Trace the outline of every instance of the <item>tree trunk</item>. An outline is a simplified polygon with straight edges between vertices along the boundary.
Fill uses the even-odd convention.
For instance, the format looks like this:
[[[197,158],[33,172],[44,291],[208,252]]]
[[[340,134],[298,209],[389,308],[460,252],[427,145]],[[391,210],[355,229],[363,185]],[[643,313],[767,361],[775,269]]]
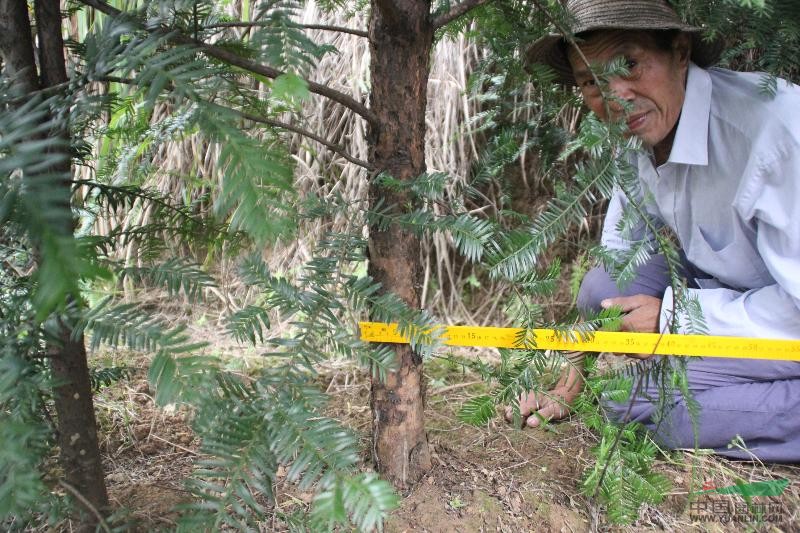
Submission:
[[[72,330],[62,323],[60,333],[61,345],[53,345],[51,349],[53,379],[62,384],[54,389],[58,428],[58,439],[60,450],[59,460],[65,471],[65,479],[71,488],[81,494],[86,501],[77,504],[83,506],[87,503],[93,508],[84,513],[83,525],[93,531],[98,519],[97,514],[105,515],[109,506],[102,463],[98,444],[97,429],[85,347],[83,336],[72,340]]]
[[[374,0],[369,29],[371,45],[371,110],[378,119],[369,131],[370,161],[373,167],[400,180],[410,180],[425,172],[425,116],[429,64],[434,32],[429,18],[430,2],[422,0]],[[395,349],[399,368],[388,375],[385,382],[373,379],[371,401],[373,417],[373,458],[379,472],[401,489],[410,487],[431,469],[431,460],[423,416],[425,395],[421,358],[406,345],[397,345]],[[420,241],[415,235],[394,225],[385,231],[371,228],[369,244],[369,274],[383,285],[383,289],[399,295],[410,307],[419,309],[421,302],[422,268],[420,260]],[[416,202],[403,192],[390,191],[378,186],[373,178],[369,191],[371,207],[375,207],[380,199],[397,214]]]
[[[15,89],[24,94],[37,90],[39,86],[35,65],[31,28],[26,1],[22,0],[0,0],[0,52],[3,58],[3,69],[8,74],[8,79],[13,80]]]
[[[65,471],[66,482],[84,497],[93,510],[85,514],[84,526],[93,527],[98,519],[96,513],[105,514],[109,505],[98,441],[96,420],[84,338],[82,334],[76,336],[70,326],[61,321],[58,343],[52,347],[51,366],[54,378],[58,384],[54,390],[61,464]],[[43,88],[51,87],[68,81],[65,63],[59,0],[35,0],[41,84]],[[62,190],[66,209],[70,209],[71,197],[71,158],[66,158],[63,163],[53,170],[65,177]],[[69,141],[69,132],[66,123],[51,134]],[[79,295],[73,295],[69,302],[80,305]],[[72,237],[73,227],[66,228],[67,236]]]
[[[98,520],[96,514],[107,510],[108,501],[98,444],[96,424],[84,339],[82,335],[74,336],[72,329],[62,320],[58,338],[48,341],[47,352],[50,357],[53,379],[58,384],[54,391],[60,459],[70,491],[76,491],[83,499],[79,505],[93,507],[85,515],[81,529],[93,530]],[[4,61],[4,67],[15,81],[15,85],[22,94],[29,94],[41,88],[51,87],[67,81],[61,26],[60,5],[59,0],[36,0],[35,7],[41,81],[37,76],[30,22],[26,0],[0,0],[0,48]],[[64,203],[59,207],[69,214],[71,193],[71,160],[67,156],[59,166],[45,170],[45,174],[56,173],[65,176],[60,190]],[[68,127],[64,124],[49,134],[68,140]],[[73,227],[61,228],[64,237],[71,238]],[[80,295],[72,295],[69,303],[76,303]],[[37,180],[37,175],[27,175],[24,179]]]

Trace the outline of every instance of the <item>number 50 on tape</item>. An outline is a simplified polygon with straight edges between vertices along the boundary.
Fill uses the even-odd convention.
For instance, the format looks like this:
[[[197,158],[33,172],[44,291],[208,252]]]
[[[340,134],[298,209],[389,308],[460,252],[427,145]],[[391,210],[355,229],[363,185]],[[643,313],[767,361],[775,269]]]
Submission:
[[[499,348],[524,348],[519,339],[528,339],[538,349],[666,355],[740,358],[772,360],[800,361],[800,340],[791,340],[695,335],[617,332],[595,332],[588,338],[575,334],[570,337],[566,332],[549,329],[526,330],[515,328],[460,326],[447,326],[440,329],[443,344],[450,346],[494,347]],[[400,335],[397,324],[374,322],[359,322],[361,339],[368,342],[391,343],[408,343],[408,338]]]

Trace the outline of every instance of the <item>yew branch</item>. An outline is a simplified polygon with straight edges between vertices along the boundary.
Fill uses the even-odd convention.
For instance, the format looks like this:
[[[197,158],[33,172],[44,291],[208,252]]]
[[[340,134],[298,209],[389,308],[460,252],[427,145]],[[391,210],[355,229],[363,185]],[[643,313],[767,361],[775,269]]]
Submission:
[[[368,32],[364,30],[360,30],[356,29],[337,26],[326,25],[310,24],[305,24],[302,26],[306,29],[310,29],[345,33],[354,35],[366,38],[368,38]]]
[[[432,22],[434,29],[438,29],[466,14],[470,11],[489,2],[491,0],[464,0],[464,1],[454,6],[448,11],[434,18]]]
[[[327,31],[350,34],[362,37],[368,37],[368,31],[332,25],[308,24],[299,24],[298,28]],[[236,22],[223,22],[205,25],[201,28],[206,29],[229,28],[247,28],[268,26],[271,23],[262,21],[244,22],[238,21]]]
[[[303,128],[284,122],[239,111],[234,110],[234,112],[243,118],[257,123],[261,123],[281,129],[293,132],[315,141],[321,144],[350,162],[371,171],[373,168],[370,164],[355,157],[349,154],[345,148],[330,141]]]
[[[168,35],[168,39],[174,43],[195,46],[209,56],[246,71],[261,75],[270,78],[276,78],[285,73],[280,70],[242,57],[234,53],[210,44],[204,43],[173,29],[160,26],[155,28],[148,28],[140,24],[143,29],[152,33],[162,32]],[[365,106],[348,95],[332,88],[309,80],[305,80],[310,92],[323,96],[346,107],[361,116],[371,124],[376,125],[377,120],[373,113]],[[115,17],[121,15],[121,11],[100,0],[79,0],[85,5],[92,7],[109,16]]]

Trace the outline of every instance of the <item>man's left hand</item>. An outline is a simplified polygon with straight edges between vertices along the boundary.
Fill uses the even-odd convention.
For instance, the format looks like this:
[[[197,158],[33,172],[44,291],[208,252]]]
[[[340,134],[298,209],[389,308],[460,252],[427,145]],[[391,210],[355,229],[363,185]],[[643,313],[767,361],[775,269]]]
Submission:
[[[606,309],[616,306],[620,307],[624,314],[621,327],[621,331],[638,332],[646,332],[651,333],[658,332],[658,327],[662,301],[661,298],[640,294],[639,295],[611,298],[606,299],[601,302],[601,306]],[[649,358],[651,354],[642,354],[636,357],[644,359]]]

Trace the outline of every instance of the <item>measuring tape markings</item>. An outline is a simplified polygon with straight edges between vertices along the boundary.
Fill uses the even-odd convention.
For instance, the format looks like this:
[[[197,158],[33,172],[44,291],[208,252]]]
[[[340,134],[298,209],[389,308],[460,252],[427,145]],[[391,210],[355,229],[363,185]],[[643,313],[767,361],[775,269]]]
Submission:
[[[800,341],[792,340],[696,335],[594,331],[590,338],[582,340],[576,332],[577,342],[572,342],[564,337],[566,332],[549,329],[534,329],[464,326],[447,326],[442,328],[441,338],[444,345],[519,349],[525,347],[519,340],[526,339],[534,341],[536,349],[566,350],[575,351],[718,357],[795,361],[800,361]],[[368,342],[393,343],[408,343],[408,338],[400,335],[397,324],[374,322],[360,322],[361,340]]]

